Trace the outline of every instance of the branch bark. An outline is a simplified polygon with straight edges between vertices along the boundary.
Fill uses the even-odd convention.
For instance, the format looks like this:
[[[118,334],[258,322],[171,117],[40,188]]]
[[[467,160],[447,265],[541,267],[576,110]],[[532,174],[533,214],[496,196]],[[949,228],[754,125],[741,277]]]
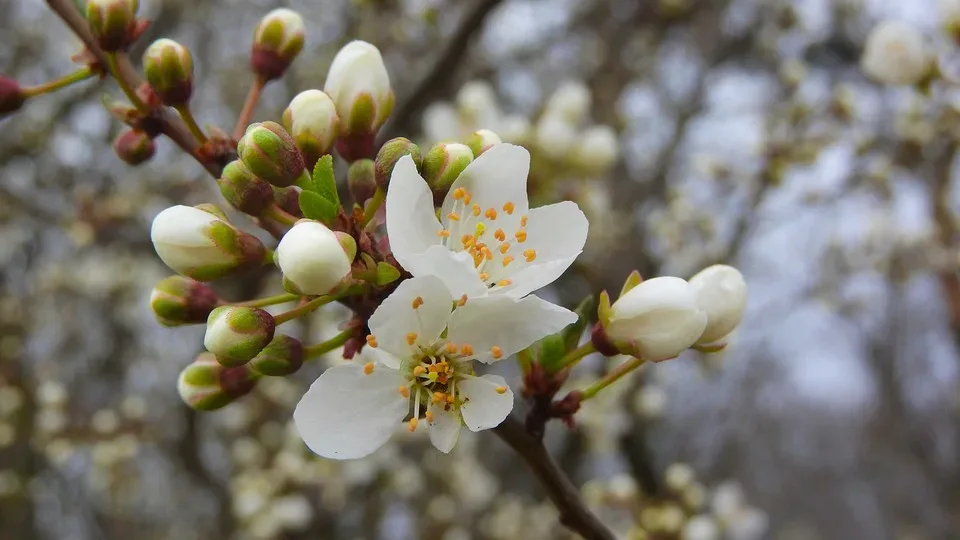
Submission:
[[[540,482],[559,512],[560,523],[579,534],[587,540],[616,540],[615,536],[587,507],[581,498],[577,488],[560,468],[547,451],[541,440],[534,437],[527,432],[522,422],[512,416],[508,416],[494,431],[500,438],[522,457]]]

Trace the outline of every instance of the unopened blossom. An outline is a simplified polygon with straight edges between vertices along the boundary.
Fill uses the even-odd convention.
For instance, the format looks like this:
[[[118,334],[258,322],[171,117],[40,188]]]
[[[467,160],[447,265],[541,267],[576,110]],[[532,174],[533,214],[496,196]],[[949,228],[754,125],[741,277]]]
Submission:
[[[576,314],[532,296],[517,300],[506,296],[456,299],[439,278],[424,276],[406,280],[380,305],[369,320],[370,334],[363,354],[368,361],[335,366],[324,372],[302,398],[294,413],[294,420],[301,436],[310,449],[321,456],[336,459],[360,458],[372,453],[387,441],[412,410],[407,426],[412,432],[425,422],[432,444],[440,451],[449,452],[456,443],[462,424],[473,432],[497,427],[513,408],[513,394],[503,378],[495,375],[476,376],[473,362],[491,363],[507,357],[575,321]]]
[[[906,85],[918,83],[930,70],[932,58],[924,37],[915,27],[900,21],[888,20],[880,23],[872,29],[866,40],[861,65],[865,74],[882,83],[897,85]]]
[[[348,234],[333,231],[320,222],[305,219],[297,222],[282,238],[277,248],[275,258],[287,284],[301,294],[314,295],[327,294],[344,280],[351,272],[351,265],[356,254],[356,242]]]
[[[333,100],[321,90],[311,89],[302,92],[295,96],[283,113],[282,118],[284,127],[294,139],[304,158],[307,168],[311,171],[318,160],[325,154],[329,153],[338,134],[340,121]]]
[[[546,114],[537,121],[535,134],[537,146],[548,156],[555,159],[562,159],[569,156],[577,147],[579,135],[575,125],[558,115],[552,114]]]
[[[438,219],[430,189],[409,157],[402,158],[395,167],[386,199],[387,228],[393,254],[401,265],[413,275],[435,275],[441,278],[455,295],[493,293],[521,297],[554,281],[570,266],[583,249],[588,229],[587,219],[575,203],[566,201],[533,209],[528,207],[527,184],[530,156],[525,148],[505,143],[493,146],[467,166],[450,187],[443,202]]]
[[[376,132],[392,111],[394,103],[394,96],[390,83],[390,79],[379,50],[373,45],[364,41],[356,40],[345,45],[336,55],[330,67],[323,89],[334,101],[341,123],[341,133],[349,135],[362,135]]]
[[[571,80],[563,83],[548,97],[545,107],[546,114],[558,116],[571,124],[576,125],[583,121],[589,111],[591,96],[589,88],[581,81]]]
[[[588,127],[582,134],[580,143],[576,151],[576,160],[593,174],[601,174],[607,171],[615,162],[619,154],[619,145],[616,133],[610,126],[602,125]]]
[[[675,357],[696,343],[701,336],[707,324],[707,313],[700,308],[695,290],[686,280],[674,277],[658,277],[644,281],[623,294],[610,308],[609,317],[601,323],[607,338],[623,353],[638,356],[650,361],[660,361]]]
[[[717,342],[732,332],[741,322],[747,301],[747,285],[740,271],[728,265],[713,265],[704,269],[691,278],[689,282],[696,295],[699,306],[707,315],[708,321],[705,330],[696,343],[700,344],[708,344]]]

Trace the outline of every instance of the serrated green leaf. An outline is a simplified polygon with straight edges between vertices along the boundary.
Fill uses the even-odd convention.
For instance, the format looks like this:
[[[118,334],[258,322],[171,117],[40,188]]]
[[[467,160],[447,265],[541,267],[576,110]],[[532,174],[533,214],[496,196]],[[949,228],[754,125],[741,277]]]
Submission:
[[[337,215],[339,208],[321,195],[311,191],[304,191],[300,194],[299,201],[300,208],[306,218],[316,220],[329,225]]]
[[[312,178],[313,187],[312,191],[314,191],[323,197],[333,205],[339,208],[340,203],[333,166],[332,156],[328,154],[319,159],[315,167]]]
[[[379,285],[385,285],[391,283],[400,277],[400,273],[398,269],[386,262],[381,262],[377,264],[377,274],[376,283]]]

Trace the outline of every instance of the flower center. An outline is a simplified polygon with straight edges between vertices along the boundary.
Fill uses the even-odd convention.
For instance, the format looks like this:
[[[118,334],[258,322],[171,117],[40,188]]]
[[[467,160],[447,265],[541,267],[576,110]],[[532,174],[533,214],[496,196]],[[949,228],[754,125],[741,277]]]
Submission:
[[[454,203],[452,211],[440,217],[445,227],[438,232],[444,246],[456,252],[463,251],[470,254],[482,281],[490,288],[505,287],[511,284],[509,276],[521,268],[534,262],[537,256],[536,250],[523,246],[527,239],[527,215],[519,217],[519,227],[513,215],[517,206],[508,200],[501,208],[483,208],[478,204],[472,202],[472,195],[462,187],[454,190],[453,195]]]

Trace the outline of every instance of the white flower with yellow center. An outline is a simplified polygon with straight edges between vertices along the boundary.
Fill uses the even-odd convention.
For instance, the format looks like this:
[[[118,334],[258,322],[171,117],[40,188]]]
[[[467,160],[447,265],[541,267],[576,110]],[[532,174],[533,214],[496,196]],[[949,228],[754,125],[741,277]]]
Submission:
[[[532,209],[528,207],[527,188],[530,156],[527,150],[519,146],[504,143],[494,145],[468,165],[451,185],[438,214],[434,207],[433,194],[409,156],[399,159],[391,178],[386,199],[387,229],[392,251],[398,262],[414,276],[437,275],[456,296],[464,295],[472,296],[490,293],[522,297],[554,281],[568,268],[582,251],[588,231],[587,219],[575,202],[567,201]]]
[[[380,305],[369,320],[370,331],[364,355],[368,361],[335,366],[324,372],[303,396],[294,413],[294,421],[304,442],[319,456],[335,459],[352,459],[367,456],[384,444],[403,420],[409,416],[408,427],[412,432],[425,420],[432,445],[442,452],[449,452],[455,444],[463,423],[472,431],[488,430],[500,424],[513,408],[513,394],[502,377],[494,375],[476,376],[473,367],[474,361],[489,363],[505,358],[577,320],[574,313],[533,296],[517,300],[503,295],[456,300],[438,277],[424,276],[406,280]]]

